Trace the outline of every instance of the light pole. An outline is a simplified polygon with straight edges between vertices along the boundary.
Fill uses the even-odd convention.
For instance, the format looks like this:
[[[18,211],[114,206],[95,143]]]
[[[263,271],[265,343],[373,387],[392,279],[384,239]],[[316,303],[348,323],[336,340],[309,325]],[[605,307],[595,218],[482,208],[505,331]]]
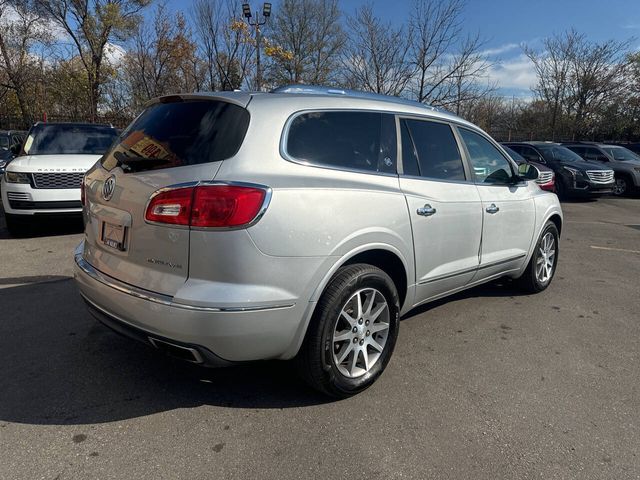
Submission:
[[[242,6],[243,15],[250,26],[255,27],[256,35],[256,78],[257,90],[260,91],[262,87],[262,80],[260,60],[260,45],[261,41],[260,32],[260,27],[266,23],[271,14],[271,3],[265,2],[263,5],[262,17],[264,18],[260,22],[260,15],[258,11],[256,11],[256,16],[254,21],[251,20],[252,16],[251,8],[249,3],[243,3]]]

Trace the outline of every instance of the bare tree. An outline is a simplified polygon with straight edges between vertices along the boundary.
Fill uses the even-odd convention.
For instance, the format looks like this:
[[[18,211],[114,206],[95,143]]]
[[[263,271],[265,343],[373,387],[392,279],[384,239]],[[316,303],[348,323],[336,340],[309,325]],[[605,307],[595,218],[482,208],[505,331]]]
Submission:
[[[208,79],[208,87],[212,90],[231,90],[240,88],[245,82],[251,72],[253,57],[255,50],[255,43],[252,38],[249,28],[238,13],[237,8],[239,4],[230,0],[195,0],[193,6],[192,17],[199,48],[205,63]]]
[[[341,14],[337,0],[284,0],[279,7],[271,27],[271,34],[264,52],[272,59],[271,78],[276,83],[299,83],[322,84],[335,82],[339,59],[346,37],[345,33],[341,25]]]
[[[170,15],[165,4],[160,4],[156,10],[151,24],[141,24],[133,38],[131,44],[124,61],[125,71],[134,108],[138,108],[149,99],[171,93],[197,90],[200,84],[197,59],[195,55],[196,46],[192,39],[183,14]]]
[[[584,41],[584,36],[573,30],[543,40],[543,50],[538,52],[525,45],[523,47],[524,52],[534,65],[538,80],[537,84],[533,89],[536,94],[549,105],[550,113],[550,132],[552,141],[556,139],[560,117],[566,104],[569,93],[569,77],[572,67],[572,62],[577,44]]]
[[[371,4],[358,8],[355,14],[346,20],[349,27],[349,45],[343,60],[343,67],[345,71],[345,83],[350,86],[367,90],[378,93],[393,95],[401,95],[405,90],[412,77],[413,69],[408,60],[408,53],[411,42],[410,34],[403,26],[395,27],[390,23],[386,23],[374,15]]]
[[[71,39],[87,75],[90,114],[93,121],[97,118],[104,73],[105,48],[112,39],[124,41],[130,37],[140,20],[139,12],[150,3],[150,0],[37,0],[38,4],[47,15],[62,28]]]
[[[25,125],[31,123],[33,111],[28,99],[29,86],[35,84],[39,76],[40,71],[37,58],[32,53],[32,49],[36,43],[45,44],[51,39],[43,18],[29,1],[13,1],[1,0],[0,5],[0,66],[5,78],[3,85],[7,89],[14,92]]]
[[[610,40],[599,43],[583,40],[576,45],[575,52],[572,57],[569,87],[569,98],[571,103],[572,133],[574,138],[583,136],[592,130],[603,110],[612,100],[616,99],[621,91],[626,88],[626,73],[630,65],[628,56],[632,40],[623,41]]]

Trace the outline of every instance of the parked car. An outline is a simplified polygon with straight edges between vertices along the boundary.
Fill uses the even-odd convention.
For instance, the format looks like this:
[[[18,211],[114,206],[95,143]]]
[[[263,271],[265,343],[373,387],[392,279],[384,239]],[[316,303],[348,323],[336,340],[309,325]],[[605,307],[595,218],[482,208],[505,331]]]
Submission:
[[[612,145],[587,142],[581,142],[579,143],[565,143],[564,145],[584,159],[588,161],[598,162],[613,170],[615,175],[615,185],[612,193],[620,196],[635,192],[640,188],[640,157],[624,147]]]
[[[611,145],[620,146],[625,148],[629,150],[638,155],[640,155],[640,143],[628,142],[609,142],[606,144]]]
[[[601,163],[584,161],[581,157],[564,146],[557,143],[547,142],[506,142],[505,144],[523,156],[527,161],[545,164],[555,172],[555,186],[556,192],[560,197],[581,196],[598,196],[612,193],[615,183],[613,170],[603,167]]]
[[[513,161],[520,165],[528,163],[534,166],[539,172],[538,178],[535,180],[541,189],[553,192],[555,192],[555,175],[552,169],[540,163],[533,162],[529,162],[514,150],[504,144],[502,144],[503,149],[507,152]]]
[[[20,152],[22,144],[24,141],[27,132],[14,130],[9,130],[7,131],[0,131],[0,175],[4,174],[5,169],[7,164]]]
[[[117,136],[116,129],[107,125],[65,123],[37,123],[30,130],[23,146],[22,154],[11,161],[2,177],[2,197],[7,227],[13,233],[18,233],[39,215],[64,214],[79,214],[82,210],[80,186],[83,175],[109,148]]]
[[[398,334],[400,316],[427,302],[503,276],[517,279],[529,293],[547,289],[556,270],[562,213],[557,197],[535,186],[536,170],[527,165],[517,167],[495,141],[471,123],[421,104],[387,96],[314,87],[293,86],[266,93],[235,92],[183,94],[156,99],[122,134],[117,144],[87,173],[83,182],[85,238],[75,252],[75,276],[91,314],[117,331],[185,360],[211,366],[265,359],[294,359],[306,380],[318,390],[337,397],[351,396],[372,384],[389,363]]]

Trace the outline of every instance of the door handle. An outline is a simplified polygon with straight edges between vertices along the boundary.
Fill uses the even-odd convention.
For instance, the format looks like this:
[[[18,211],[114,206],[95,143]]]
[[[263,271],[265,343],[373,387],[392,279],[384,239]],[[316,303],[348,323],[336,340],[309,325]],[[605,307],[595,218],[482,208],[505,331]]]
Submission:
[[[435,214],[436,213],[436,209],[430,206],[432,205],[429,204],[425,204],[424,207],[418,208],[417,210],[417,214],[423,216],[431,216]]]
[[[488,207],[486,208],[486,212],[492,214],[494,214],[498,212],[499,211],[499,207],[498,207],[493,203]]]

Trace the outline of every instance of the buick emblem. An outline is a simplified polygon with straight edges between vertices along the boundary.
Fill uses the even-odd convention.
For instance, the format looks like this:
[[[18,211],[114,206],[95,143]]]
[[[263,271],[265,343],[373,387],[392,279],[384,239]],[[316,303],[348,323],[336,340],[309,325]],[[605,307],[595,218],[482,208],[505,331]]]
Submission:
[[[115,189],[115,183],[116,181],[114,176],[110,176],[103,184],[102,195],[105,201],[109,201],[112,197],[114,193]]]

